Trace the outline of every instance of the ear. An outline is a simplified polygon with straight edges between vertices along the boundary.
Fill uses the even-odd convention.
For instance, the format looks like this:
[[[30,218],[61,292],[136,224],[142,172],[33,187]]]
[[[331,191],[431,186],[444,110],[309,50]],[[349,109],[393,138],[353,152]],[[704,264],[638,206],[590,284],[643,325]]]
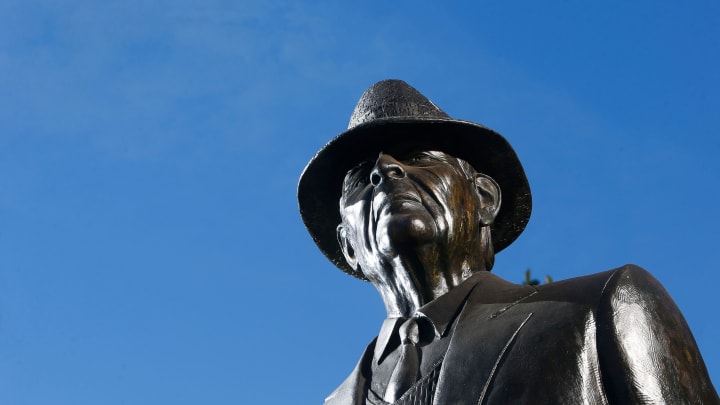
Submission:
[[[347,230],[342,223],[337,226],[336,230],[337,234],[337,238],[344,256],[348,264],[353,270],[358,271],[358,262],[355,250],[352,246],[347,234]]]
[[[480,221],[481,225],[486,226],[492,224],[501,206],[501,193],[499,185],[490,177],[481,173],[476,173],[474,180],[474,184],[481,201],[480,208]]]

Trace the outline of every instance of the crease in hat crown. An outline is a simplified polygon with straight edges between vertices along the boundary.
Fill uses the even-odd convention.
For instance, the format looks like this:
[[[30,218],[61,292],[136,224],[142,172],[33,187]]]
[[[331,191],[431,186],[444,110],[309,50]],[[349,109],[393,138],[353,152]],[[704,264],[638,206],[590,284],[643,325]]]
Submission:
[[[389,118],[412,117],[416,119],[429,118],[441,118],[450,119],[448,115],[422,94],[402,80],[391,79],[378,82],[373,85],[364,92],[351,116],[348,127],[350,129],[368,122]]]
[[[497,253],[512,243],[523,231],[529,219],[532,207],[532,200],[528,182],[521,164],[511,145],[498,132],[477,123],[452,118],[413,87],[401,80],[384,80],[373,85],[364,92],[352,113],[348,128],[325,144],[308,162],[298,182],[298,205],[301,217],[309,233],[319,249],[336,267],[357,278],[368,281],[361,271],[354,271],[347,263],[337,240],[336,229],[341,220],[338,205],[345,173],[360,162],[377,156],[378,151],[402,145],[429,150],[439,150],[466,161],[477,170],[490,176],[499,184],[503,194],[503,202],[491,227],[493,247]]]

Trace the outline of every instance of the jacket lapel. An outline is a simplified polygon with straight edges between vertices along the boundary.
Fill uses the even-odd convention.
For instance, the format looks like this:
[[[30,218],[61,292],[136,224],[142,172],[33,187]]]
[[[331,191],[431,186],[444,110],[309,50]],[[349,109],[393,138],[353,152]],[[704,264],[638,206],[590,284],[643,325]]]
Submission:
[[[471,294],[455,324],[452,337],[442,366],[433,403],[472,404],[481,404],[492,386],[493,379],[521,329],[532,319],[532,312],[518,310],[515,305],[537,292],[534,288],[527,286],[519,286],[505,281],[487,272]]]

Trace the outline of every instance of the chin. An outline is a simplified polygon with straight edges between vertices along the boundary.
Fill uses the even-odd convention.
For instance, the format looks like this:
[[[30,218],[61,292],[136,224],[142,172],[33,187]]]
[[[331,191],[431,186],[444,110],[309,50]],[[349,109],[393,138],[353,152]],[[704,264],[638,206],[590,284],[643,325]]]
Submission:
[[[405,249],[416,247],[430,243],[436,240],[437,232],[437,227],[435,222],[430,215],[426,213],[421,214],[413,213],[408,214],[397,214],[381,219],[378,223],[377,243],[380,249],[384,254],[391,256],[395,256]]]

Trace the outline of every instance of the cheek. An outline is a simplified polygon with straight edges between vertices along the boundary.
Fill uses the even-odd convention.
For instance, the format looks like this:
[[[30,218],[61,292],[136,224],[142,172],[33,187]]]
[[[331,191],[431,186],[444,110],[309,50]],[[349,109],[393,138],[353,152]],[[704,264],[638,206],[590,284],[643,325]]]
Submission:
[[[478,211],[479,213],[479,203],[475,191],[469,183],[452,182],[448,186],[445,202],[447,211],[444,215],[448,223],[448,227],[452,229],[454,233],[466,234],[468,232],[474,232],[476,227],[476,222],[479,222]]]
[[[341,212],[347,231],[347,236],[353,247],[358,258],[366,256],[369,248],[369,244],[367,236],[371,230],[367,230],[368,224],[368,214],[367,209],[368,205],[363,200],[341,207]]]
[[[449,176],[445,176],[440,179],[439,186],[436,190],[436,195],[438,200],[442,206],[443,211],[442,215],[447,219],[448,223],[461,222],[461,216],[465,210],[470,208],[469,205],[470,201],[467,195],[466,184],[459,181],[459,180]]]
[[[365,208],[366,204],[362,201],[356,201],[355,203],[347,204],[340,208],[343,220],[350,228],[354,230],[358,230],[362,228],[363,223],[365,222],[366,212]]]

